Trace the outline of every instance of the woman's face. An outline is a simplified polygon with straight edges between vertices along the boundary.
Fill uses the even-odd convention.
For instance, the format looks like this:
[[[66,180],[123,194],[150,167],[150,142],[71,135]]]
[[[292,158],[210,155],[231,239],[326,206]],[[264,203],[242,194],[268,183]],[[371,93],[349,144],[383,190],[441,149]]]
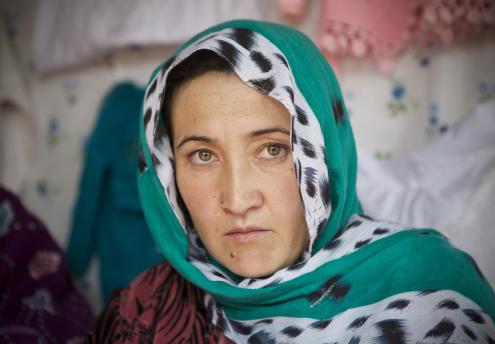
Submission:
[[[209,253],[224,266],[236,274],[248,278],[262,277],[270,274],[295,262],[308,242],[309,237],[290,148],[290,114],[282,104],[244,84],[235,74],[208,72],[187,82],[175,91],[171,107],[177,184],[196,230]]]

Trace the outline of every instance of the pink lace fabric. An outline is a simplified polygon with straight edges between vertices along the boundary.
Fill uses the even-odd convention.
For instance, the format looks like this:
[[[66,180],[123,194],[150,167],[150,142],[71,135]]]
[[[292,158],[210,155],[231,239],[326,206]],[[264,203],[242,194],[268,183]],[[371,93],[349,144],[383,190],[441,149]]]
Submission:
[[[495,3],[491,0],[357,0],[350,1],[336,0],[322,0],[322,8],[318,44],[329,59],[335,63],[338,58],[343,56],[372,57],[383,72],[390,72],[393,68],[395,58],[412,46],[419,49],[424,49],[433,45],[444,45],[476,35],[495,31]]]

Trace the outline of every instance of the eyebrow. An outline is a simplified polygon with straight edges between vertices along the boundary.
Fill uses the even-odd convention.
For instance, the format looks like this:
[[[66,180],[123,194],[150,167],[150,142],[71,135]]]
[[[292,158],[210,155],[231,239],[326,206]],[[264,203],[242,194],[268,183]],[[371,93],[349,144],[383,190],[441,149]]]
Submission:
[[[279,132],[284,134],[290,136],[290,132],[282,127],[275,127],[271,128],[267,128],[254,131],[247,134],[245,138],[250,139],[270,133]],[[177,145],[176,149],[178,149],[186,143],[190,141],[198,141],[208,143],[215,142],[212,138],[206,136],[196,135],[188,135],[181,140],[181,142]]]
[[[186,143],[190,141],[199,141],[209,143],[213,142],[214,141],[210,138],[206,136],[193,135],[189,135],[185,137],[181,140],[181,142],[177,145],[176,149],[178,149]]]
[[[287,135],[288,136],[290,136],[290,132],[287,130],[281,127],[272,127],[274,128],[269,128],[257,130],[250,133],[246,135],[248,139],[249,138],[252,138],[264,135],[270,133],[276,132],[280,132]]]

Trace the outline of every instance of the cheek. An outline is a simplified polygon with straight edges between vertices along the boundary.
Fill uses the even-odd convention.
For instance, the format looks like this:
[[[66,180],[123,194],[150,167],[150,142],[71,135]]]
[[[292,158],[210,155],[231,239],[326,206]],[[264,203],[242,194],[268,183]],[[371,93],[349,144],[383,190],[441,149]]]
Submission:
[[[283,262],[283,267],[292,264],[300,255],[309,240],[309,233],[304,212],[303,204],[300,196],[299,185],[297,181],[294,168],[288,168],[283,172],[279,173],[278,177],[272,179],[272,182],[266,184],[266,203],[270,210],[271,219],[273,219],[272,225],[278,230],[277,245],[270,248],[268,252],[272,252],[273,256]]]
[[[270,216],[273,220],[272,224],[278,228],[283,239],[286,244],[293,249],[304,246],[303,238],[309,235],[302,202],[294,168],[287,168],[272,179],[270,183],[265,183],[265,198],[266,204],[270,212]]]
[[[198,178],[182,172],[178,167],[176,178],[179,191],[196,227],[200,227],[206,223],[211,223],[211,220],[215,218],[213,207],[216,203],[215,187],[212,183],[208,183],[206,178]]]
[[[286,216],[289,214],[293,214],[296,210],[298,214],[302,212],[302,204],[299,191],[299,186],[296,179],[294,167],[285,169],[267,183],[265,187],[266,193],[270,201],[270,207],[286,215],[281,218],[287,218],[293,216]]]

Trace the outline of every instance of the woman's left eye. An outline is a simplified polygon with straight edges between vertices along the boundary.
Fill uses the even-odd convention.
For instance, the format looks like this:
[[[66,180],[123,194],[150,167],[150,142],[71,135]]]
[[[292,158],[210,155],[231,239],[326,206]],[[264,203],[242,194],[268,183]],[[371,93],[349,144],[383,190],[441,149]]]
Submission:
[[[285,156],[287,152],[287,150],[284,146],[284,145],[277,143],[269,143],[265,145],[264,145],[260,154],[261,158],[264,159],[271,160],[281,158]]]
[[[212,163],[215,162],[215,157],[214,153],[209,150],[205,149],[200,149],[195,151],[189,155],[189,158],[194,165],[207,165]]]

